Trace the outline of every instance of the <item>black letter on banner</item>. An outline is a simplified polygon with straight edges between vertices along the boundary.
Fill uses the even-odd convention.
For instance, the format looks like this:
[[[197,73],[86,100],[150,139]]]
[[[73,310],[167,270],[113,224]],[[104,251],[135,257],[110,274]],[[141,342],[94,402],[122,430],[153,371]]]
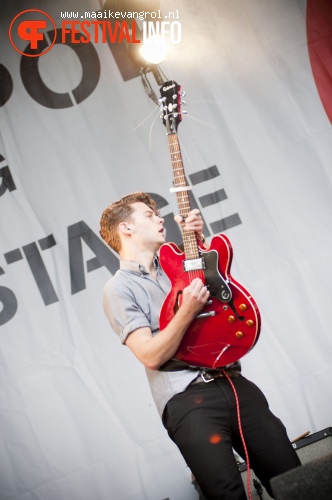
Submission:
[[[0,326],[5,324],[13,318],[17,310],[17,300],[13,292],[7,287],[1,286],[0,289],[0,302],[3,306],[0,315]]]
[[[21,73],[22,81],[28,93],[35,101],[44,106],[53,109],[61,109],[73,106],[69,93],[57,93],[48,88],[40,77],[38,66],[38,57],[30,57],[22,56],[20,69]],[[72,92],[77,104],[80,103],[92,94],[98,83],[100,75],[100,63],[97,52],[90,42],[85,44],[76,44],[66,43],[66,45],[73,49],[79,58],[82,66],[82,78],[80,83]],[[60,28],[57,32],[56,43],[61,43],[62,31]],[[48,45],[45,38],[38,46],[41,51]],[[49,31],[49,36],[53,41],[54,35],[54,31]],[[29,54],[31,50],[28,46],[24,53]],[[65,67],[62,71],[65,72]]]
[[[1,196],[5,193],[7,189],[10,191],[16,190],[16,186],[12,177],[8,166],[5,167],[1,168],[0,169],[0,179],[2,176],[2,182],[0,185],[0,196]],[[4,160],[3,156],[0,153],[0,161]]]
[[[59,300],[55,291],[44,263],[37,247],[36,243],[32,243],[22,247],[32,273],[39,290],[42,296],[45,305],[49,305],[53,303],[58,302]]]
[[[242,222],[237,212],[231,215],[217,221],[211,223],[211,228],[214,234],[224,231],[242,223]],[[189,175],[192,185],[195,185],[213,179],[221,175],[216,165],[213,166],[208,168],[197,172],[193,174]],[[211,206],[227,199],[226,193],[224,189],[220,189],[206,195],[200,197],[199,200],[203,208],[207,206]],[[192,196],[190,192],[189,197]],[[205,228],[204,233],[205,235]]]
[[[10,74],[6,68],[1,64],[0,65],[0,107],[4,105],[9,99],[12,93],[13,89],[13,82]]]
[[[97,256],[87,261],[87,272],[90,272],[104,266],[113,274],[119,269],[119,261],[112,252],[87,225],[84,221],[81,221],[68,227],[69,258],[70,262],[71,289],[71,293],[74,294],[83,290],[86,288],[83,256],[82,239]]]

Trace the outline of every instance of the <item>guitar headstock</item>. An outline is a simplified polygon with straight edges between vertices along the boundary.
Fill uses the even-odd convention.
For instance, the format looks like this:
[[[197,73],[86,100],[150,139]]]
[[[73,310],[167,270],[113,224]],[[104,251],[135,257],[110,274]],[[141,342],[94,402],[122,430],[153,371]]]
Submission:
[[[174,81],[166,81],[160,88],[160,94],[161,96],[159,100],[160,104],[161,116],[163,122],[166,127],[168,134],[176,133],[178,126],[182,119],[181,108],[181,104],[185,101],[181,101],[181,97],[185,95],[185,93],[181,91],[181,87]]]

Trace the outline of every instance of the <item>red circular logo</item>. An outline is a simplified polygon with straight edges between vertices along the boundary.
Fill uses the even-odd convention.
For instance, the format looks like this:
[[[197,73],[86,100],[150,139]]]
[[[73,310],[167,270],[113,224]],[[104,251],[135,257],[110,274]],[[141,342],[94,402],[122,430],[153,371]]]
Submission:
[[[30,9],[21,12],[15,16],[10,25],[9,30],[9,39],[14,49],[21,54],[28,57],[38,57],[47,53],[53,46],[55,44],[57,32],[56,25],[54,21],[48,14],[43,11],[35,9]],[[21,40],[29,42],[27,52],[23,52],[18,48],[13,39],[13,34]],[[54,29],[54,37],[50,44],[45,36],[49,26],[50,21]],[[30,13],[36,13],[36,19],[31,19]]]

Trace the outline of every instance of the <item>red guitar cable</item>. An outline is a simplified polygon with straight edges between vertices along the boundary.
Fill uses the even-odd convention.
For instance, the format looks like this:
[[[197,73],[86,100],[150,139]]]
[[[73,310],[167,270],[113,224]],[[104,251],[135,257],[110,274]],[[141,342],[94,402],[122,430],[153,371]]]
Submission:
[[[232,388],[235,398],[236,403],[237,415],[238,422],[240,434],[243,446],[245,452],[245,456],[247,469],[247,484],[248,496],[249,500],[252,500],[252,498],[250,480],[250,464],[249,457],[245,441],[243,434],[241,421],[240,410],[240,406],[236,389],[231,379],[225,370],[221,370],[224,375],[228,380]]]

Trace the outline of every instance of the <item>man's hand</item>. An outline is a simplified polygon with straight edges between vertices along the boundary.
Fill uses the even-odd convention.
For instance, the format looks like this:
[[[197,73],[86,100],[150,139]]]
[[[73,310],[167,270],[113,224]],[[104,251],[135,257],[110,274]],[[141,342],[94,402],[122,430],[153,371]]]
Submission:
[[[204,223],[200,212],[197,207],[189,212],[187,217],[184,218],[180,215],[175,215],[174,220],[179,224],[180,224],[183,231],[193,231],[196,233],[196,237],[200,240],[205,248],[208,248],[208,245],[204,245],[205,241],[203,234],[203,229]]]
[[[188,310],[188,314],[194,319],[195,317],[204,306],[208,299],[210,295],[210,293],[207,288],[203,283],[201,279],[195,278],[183,291],[181,308]]]
[[[180,215],[176,215],[174,218],[177,223],[180,224],[184,223],[184,226],[182,226],[183,230],[188,231],[192,231],[202,233],[203,226],[203,222],[199,209],[193,209],[188,213],[187,217],[183,220],[183,219]]]
[[[202,232],[204,224],[199,209],[192,209],[184,220],[180,215],[176,215],[174,218],[177,223],[181,224],[182,230],[187,231],[194,231],[196,234],[198,239],[202,241]]]

